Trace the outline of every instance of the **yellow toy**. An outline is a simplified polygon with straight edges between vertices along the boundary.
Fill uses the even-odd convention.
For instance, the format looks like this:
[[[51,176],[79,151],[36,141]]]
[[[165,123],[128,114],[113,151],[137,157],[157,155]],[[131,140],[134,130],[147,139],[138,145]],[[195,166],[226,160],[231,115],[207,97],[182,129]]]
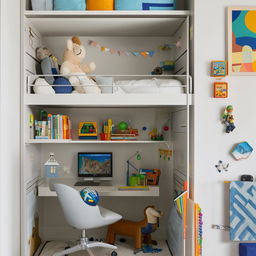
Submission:
[[[98,135],[98,131],[97,124],[96,122],[80,122],[79,125],[78,133],[79,139],[97,139]]]

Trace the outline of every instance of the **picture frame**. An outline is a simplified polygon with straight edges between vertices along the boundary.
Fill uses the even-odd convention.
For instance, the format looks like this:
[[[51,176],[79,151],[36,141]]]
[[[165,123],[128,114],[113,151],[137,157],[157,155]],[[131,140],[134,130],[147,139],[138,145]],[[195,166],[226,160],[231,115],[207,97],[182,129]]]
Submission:
[[[226,82],[214,82],[214,98],[227,98],[228,96],[228,83]]]
[[[230,75],[256,75],[256,29],[255,25],[256,21],[256,6],[238,6],[234,7],[229,7],[228,10],[228,67]]]
[[[215,60],[211,62],[211,76],[214,77],[226,77],[228,74],[228,66],[227,61],[223,60]]]

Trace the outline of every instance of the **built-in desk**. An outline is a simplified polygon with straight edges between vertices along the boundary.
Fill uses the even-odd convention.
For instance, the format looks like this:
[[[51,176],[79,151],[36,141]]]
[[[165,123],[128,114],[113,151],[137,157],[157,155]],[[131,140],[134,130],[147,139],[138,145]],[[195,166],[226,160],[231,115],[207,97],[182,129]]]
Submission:
[[[99,186],[91,187],[94,188],[98,192],[100,196],[115,196],[120,197],[124,196],[125,197],[129,196],[134,197],[134,196],[143,197],[155,197],[159,196],[159,187],[157,186],[149,186],[149,190],[136,190],[122,191],[118,190],[119,185],[120,186],[124,186],[124,184],[116,184],[112,186],[108,185]],[[38,196],[41,197],[56,197],[57,195],[52,186],[55,183],[60,183],[68,185],[79,191],[84,187],[76,186],[74,186],[76,180],[72,179],[53,179],[49,182],[41,181],[38,186]]]

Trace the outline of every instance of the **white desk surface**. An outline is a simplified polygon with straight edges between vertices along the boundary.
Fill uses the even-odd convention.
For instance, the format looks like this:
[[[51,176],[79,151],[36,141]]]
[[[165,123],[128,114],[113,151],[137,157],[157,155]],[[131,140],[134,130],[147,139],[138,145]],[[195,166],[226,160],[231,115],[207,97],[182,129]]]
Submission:
[[[130,190],[122,191],[118,190],[119,185],[120,186],[124,186],[124,184],[115,184],[111,186],[109,185],[91,187],[93,188],[98,192],[100,196],[112,196],[125,197],[129,196],[133,197],[135,196],[146,197],[150,196],[151,197],[155,197],[159,196],[159,187],[157,186],[149,186],[149,190]],[[52,184],[56,183],[60,183],[68,185],[79,191],[84,187],[78,186],[74,186],[76,180],[72,179],[51,179],[50,182],[41,182],[38,186],[38,196],[41,197],[55,197],[57,196],[56,192],[52,189]]]

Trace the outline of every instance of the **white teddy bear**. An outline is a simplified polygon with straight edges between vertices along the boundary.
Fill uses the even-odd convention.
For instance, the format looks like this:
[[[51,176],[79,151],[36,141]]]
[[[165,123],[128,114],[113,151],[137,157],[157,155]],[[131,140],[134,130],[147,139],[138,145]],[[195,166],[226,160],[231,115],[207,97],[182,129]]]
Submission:
[[[94,62],[87,64],[82,62],[86,55],[86,51],[79,38],[77,37],[72,37],[72,40],[67,40],[67,48],[64,53],[64,61],[61,66],[60,73],[65,76],[72,75],[68,77],[70,82],[74,88],[74,93],[100,94],[101,92],[100,88],[97,85],[95,81],[86,75],[86,73],[90,73],[95,70],[96,66]],[[77,76],[71,76],[75,74]]]

